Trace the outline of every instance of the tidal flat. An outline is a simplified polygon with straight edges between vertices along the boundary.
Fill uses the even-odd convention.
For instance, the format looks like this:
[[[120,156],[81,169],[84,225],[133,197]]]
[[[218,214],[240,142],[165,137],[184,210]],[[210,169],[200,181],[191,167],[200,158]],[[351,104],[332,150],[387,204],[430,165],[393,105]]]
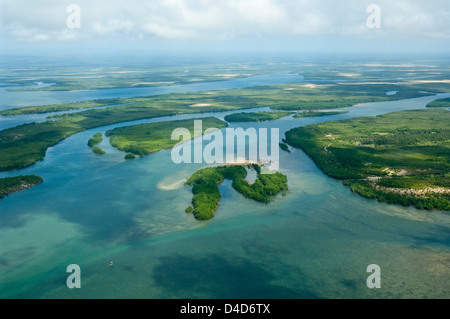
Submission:
[[[221,120],[232,113],[271,111],[286,108],[309,110],[314,107],[349,112],[317,117],[293,118],[289,116],[270,121],[228,123],[229,128],[279,128],[281,140],[287,131],[320,123],[339,126],[336,121],[371,117],[401,111],[422,110],[434,100],[449,98],[450,86],[441,81],[450,75],[449,66],[444,61],[430,62],[430,67],[411,60],[410,66],[391,67],[392,61],[358,63],[307,63],[282,61],[270,66],[270,70],[257,78],[242,76],[235,80],[206,82],[180,87],[171,84],[154,87],[100,89],[94,92],[45,90],[16,92],[9,86],[2,87],[2,109],[20,106],[57,105],[108,98],[132,98],[136,104],[83,109],[76,113],[46,120],[45,112],[36,124],[27,124],[33,114],[1,116],[0,123],[12,120],[20,126],[1,131],[0,158],[5,170],[8,162],[19,169],[0,171],[0,178],[28,175],[40,176],[46,181],[24,191],[12,193],[0,201],[0,298],[448,298],[450,282],[449,245],[450,214],[444,210],[425,210],[368,199],[353,192],[339,180],[327,176],[305,152],[298,148],[290,148],[291,153],[280,152],[280,173],[286,176],[288,189],[285,196],[278,195],[269,205],[245,197],[234,189],[231,180],[225,179],[218,187],[221,198],[213,219],[199,220],[184,210],[192,204],[192,187],[181,182],[211,166],[204,163],[176,164],[171,159],[171,150],[167,149],[127,161],[124,152],[112,146],[105,133],[119,127],[211,117]],[[21,60],[14,69],[6,70],[2,82],[33,77],[33,81],[45,82],[45,72],[50,77],[70,71],[71,67],[55,66],[53,61],[42,62],[49,70],[20,71],[22,65],[33,65],[34,61]],[[373,262],[381,266],[383,289],[373,290],[366,287],[367,266]],[[77,263],[82,269],[82,289],[68,289],[65,283],[67,265]],[[410,137],[428,136],[444,148],[443,126],[431,129],[420,126]],[[445,169],[446,152],[438,153],[426,165],[433,165],[435,177]],[[107,153],[98,157],[86,144],[98,132],[105,138],[96,145]],[[377,145],[392,135],[369,136],[375,143],[350,144],[362,152],[375,152],[370,148],[356,145]],[[229,68],[233,73],[256,74],[247,70],[258,67],[244,61]],[[127,74],[128,83],[132,82],[130,67],[115,63],[118,76]],[[398,176],[401,170],[391,166],[391,182],[414,177],[409,175]],[[411,128],[391,134],[404,140]],[[426,116],[417,111],[412,119],[427,121]],[[142,98],[137,95],[119,96],[144,91],[147,97]],[[215,74],[226,73],[221,62]],[[302,76],[276,75],[282,71]],[[195,69],[181,64],[177,70]],[[153,80],[136,77],[136,83]],[[85,69],[99,68],[92,62]],[[391,91],[399,91],[394,95],[385,95]],[[400,153],[406,146],[396,147]],[[79,75],[86,72],[80,66]],[[198,144],[199,136],[191,141]],[[147,95],[150,90],[158,96]]]

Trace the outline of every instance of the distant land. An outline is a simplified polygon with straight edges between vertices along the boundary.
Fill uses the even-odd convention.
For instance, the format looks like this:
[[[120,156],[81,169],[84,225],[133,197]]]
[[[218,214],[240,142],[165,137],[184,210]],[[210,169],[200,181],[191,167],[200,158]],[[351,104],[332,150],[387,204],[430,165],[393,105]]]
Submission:
[[[348,111],[308,111],[306,112],[299,112],[294,115],[294,118],[313,117],[320,116],[325,116],[343,114],[348,113]]]
[[[88,129],[129,121],[182,114],[193,114],[207,112],[214,112],[263,107],[270,105],[270,109],[291,111],[304,110],[329,109],[352,106],[359,103],[397,100],[431,95],[433,93],[422,93],[416,90],[421,86],[413,86],[389,84],[364,85],[350,84],[338,84],[318,86],[301,83],[297,84],[290,83],[241,89],[234,89],[210,92],[180,93],[146,97],[124,98],[104,101],[100,100],[81,103],[77,106],[92,108],[76,113],[66,113],[52,116],[54,120],[45,122],[25,124],[0,131],[0,171],[24,168],[44,159],[47,149],[72,135]],[[33,112],[40,113],[45,111],[66,110],[73,108],[74,103],[51,106],[38,106],[32,107]],[[4,110],[4,115],[21,114],[30,114],[30,107]],[[119,103],[114,106],[101,109],[91,107],[94,105],[105,106],[111,103]],[[432,91],[434,83],[425,86],[428,91]],[[397,95],[385,95],[390,91],[398,91]]]
[[[0,199],[10,194],[24,190],[30,188],[35,185],[39,184],[43,182],[43,178],[39,176],[33,175],[19,175],[21,176],[12,177],[0,178]]]
[[[426,106],[430,108],[441,107],[449,107],[450,109],[450,98],[447,98],[443,99],[439,99],[431,102]]]
[[[237,113],[225,116],[225,118],[224,119],[228,122],[259,122],[275,120],[293,114],[292,112],[254,112],[250,113]]]
[[[406,206],[413,205],[420,209],[431,209],[450,210],[450,112],[442,109],[427,109],[421,110],[395,112],[375,117],[364,117],[323,123],[292,129],[286,133],[286,140],[291,146],[303,149],[327,175],[341,180],[355,192],[365,197],[377,199],[381,202],[398,203]]]

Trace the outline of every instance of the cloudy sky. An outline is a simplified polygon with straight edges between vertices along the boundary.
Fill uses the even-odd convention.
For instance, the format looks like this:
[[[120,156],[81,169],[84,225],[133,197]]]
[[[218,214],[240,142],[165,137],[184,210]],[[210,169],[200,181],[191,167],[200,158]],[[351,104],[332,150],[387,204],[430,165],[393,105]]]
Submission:
[[[179,47],[208,46],[220,48],[246,48],[263,49],[324,51],[329,50],[413,50],[450,51],[450,1],[446,0],[221,0],[42,0],[0,0],[0,31],[1,51],[23,48],[39,48],[47,46],[72,46],[95,45],[121,48],[157,45],[161,47]],[[371,4],[377,4],[381,10],[381,28],[368,28],[367,23],[368,16],[367,7]],[[68,28],[67,21],[70,15],[66,10],[71,3],[80,7],[80,28]]]

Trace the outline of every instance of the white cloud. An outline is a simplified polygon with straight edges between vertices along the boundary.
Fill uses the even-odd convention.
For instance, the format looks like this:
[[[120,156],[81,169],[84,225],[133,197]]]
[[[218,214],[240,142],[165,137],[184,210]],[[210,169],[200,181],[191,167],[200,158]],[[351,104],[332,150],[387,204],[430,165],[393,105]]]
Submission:
[[[60,32],[56,35],[56,39],[59,41],[61,41],[65,42],[78,40],[80,39],[80,35],[77,31],[76,29],[69,29],[71,30],[67,30]]]
[[[183,39],[190,38],[194,37],[194,35],[191,31],[184,29],[179,29],[169,26],[165,25],[161,25],[153,23],[149,23],[144,26],[144,29],[148,34],[153,35],[160,38],[173,39]]]
[[[266,38],[309,36],[374,37],[385,37],[391,39],[407,37],[438,38],[450,38],[450,2],[446,0],[395,0],[348,0],[344,1],[328,0],[155,0],[149,1],[127,0],[64,0],[44,0],[40,1],[26,0],[0,0],[0,33],[2,37],[15,41],[41,41],[58,40],[67,41],[92,40],[110,38],[115,39],[119,37],[140,39],[205,40],[242,39],[251,37]],[[367,28],[365,24],[367,17],[366,8],[369,3],[378,3],[382,10],[382,30],[375,32]],[[75,31],[69,30],[66,25],[67,14],[66,7],[73,2],[81,7],[82,28]]]
[[[120,34],[126,34],[132,32],[134,28],[134,24],[131,20],[111,19],[113,20],[109,20],[105,23],[98,22],[94,22],[92,25],[92,31],[96,34],[103,36],[103,35]]]
[[[243,21],[251,22],[256,23],[260,25],[269,24],[276,22],[277,23],[287,18],[284,6],[283,6],[278,2],[270,0],[229,0],[229,5],[230,11],[235,11]]]

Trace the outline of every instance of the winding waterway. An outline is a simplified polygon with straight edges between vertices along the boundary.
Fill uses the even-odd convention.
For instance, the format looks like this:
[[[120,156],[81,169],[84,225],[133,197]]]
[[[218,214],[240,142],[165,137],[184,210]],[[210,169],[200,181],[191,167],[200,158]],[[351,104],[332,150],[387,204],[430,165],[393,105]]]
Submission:
[[[227,181],[220,186],[223,199],[214,219],[202,223],[184,212],[192,197],[191,190],[181,182],[205,164],[173,164],[169,149],[131,161],[123,161],[124,153],[112,148],[106,138],[100,145],[108,154],[98,157],[85,144],[92,134],[123,125],[207,116],[211,114],[196,115],[184,115],[123,123],[81,132],[70,137],[48,150],[45,160],[18,172],[1,172],[0,177],[22,174],[38,174],[46,181],[29,190],[13,194],[2,200],[0,210],[0,298],[24,297],[29,298],[348,298],[434,297],[443,298],[450,296],[449,244],[450,216],[448,212],[430,212],[377,202],[354,194],[340,182],[326,177],[301,150],[280,153],[281,171],[288,176],[290,190],[286,196],[279,196],[268,206],[244,198],[232,189]],[[290,128],[325,121],[379,114],[402,110],[424,108],[429,101],[450,96],[450,93],[413,99],[365,104],[349,108],[349,113],[323,117],[295,119],[291,117],[264,123],[234,123],[230,127],[280,128],[280,138]],[[70,264],[79,264],[82,270],[82,289],[68,289],[65,284],[67,276],[66,267]],[[372,290],[366,287],[367,265],[379,264],[382,271],[382,289]],[[226,89],[231,87],[216,82],[199,84],[202,90]],[[17,105],[29,104],[29,97],[13,95],[9,99]],[[57,103],[70,101],[71,92],[56,92]],[[43,105],[53,100],[54,92],[29,92],[43,96]],[[250,79],[240,79],[237,88],[256,84]],[[116,90],[100,90],[104,97],[116,97]],[[174,88],[145,88],[160,93]],[[233,112],[222,112],[212,114],[220,118]],[[91,99],[93,95],[87,94],[82,98]],[[109,261],[114,261],[114,267],[108,267]]]

